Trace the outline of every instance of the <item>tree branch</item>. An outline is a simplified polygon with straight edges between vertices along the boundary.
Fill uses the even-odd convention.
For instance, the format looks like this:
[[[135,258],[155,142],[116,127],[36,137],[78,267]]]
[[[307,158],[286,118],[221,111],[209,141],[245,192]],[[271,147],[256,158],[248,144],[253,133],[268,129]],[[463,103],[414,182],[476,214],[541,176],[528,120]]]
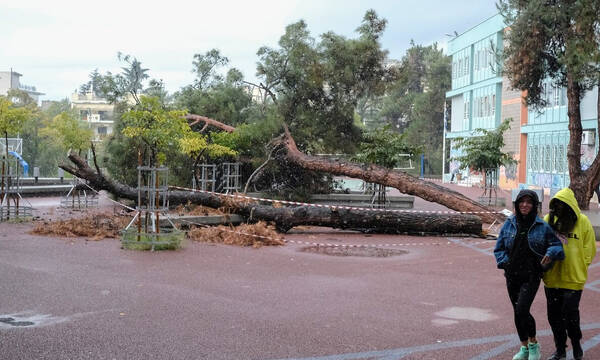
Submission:
[[[192,122],[188,125],[192,126],[200,122],[204,122],[206,125],[210,125],[220,129],[227,132],[231,132],[235,131],[235,128],[231,126],[222,123],[216,120],[203,116],[192,114],[188,114],[184,116],[188,120],[192,120]]]

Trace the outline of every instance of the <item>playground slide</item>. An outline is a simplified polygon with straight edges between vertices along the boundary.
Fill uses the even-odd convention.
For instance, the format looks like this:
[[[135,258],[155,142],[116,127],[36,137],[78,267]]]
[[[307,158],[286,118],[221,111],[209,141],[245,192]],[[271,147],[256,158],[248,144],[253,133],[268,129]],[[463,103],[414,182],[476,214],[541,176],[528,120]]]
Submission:
[[[23,168],[23,176],[26,177],[28,176],[28,172],[29,166],[27,162],[17,153],[13,151],[9,151],[9,154],[15,157],[20,163]]]

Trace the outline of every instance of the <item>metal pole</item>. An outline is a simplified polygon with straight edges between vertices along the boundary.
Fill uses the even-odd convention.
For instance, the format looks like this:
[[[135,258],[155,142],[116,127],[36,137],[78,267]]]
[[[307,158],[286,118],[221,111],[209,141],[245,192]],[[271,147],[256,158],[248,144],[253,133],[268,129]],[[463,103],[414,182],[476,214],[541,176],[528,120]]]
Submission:
[[[445,173],[446,153],[446,129],[447,125],[446,110],[446,101],[444,101],[443,120],[443,145],[442,166],[442,183],[445,183],[445,176],[444,178]]]

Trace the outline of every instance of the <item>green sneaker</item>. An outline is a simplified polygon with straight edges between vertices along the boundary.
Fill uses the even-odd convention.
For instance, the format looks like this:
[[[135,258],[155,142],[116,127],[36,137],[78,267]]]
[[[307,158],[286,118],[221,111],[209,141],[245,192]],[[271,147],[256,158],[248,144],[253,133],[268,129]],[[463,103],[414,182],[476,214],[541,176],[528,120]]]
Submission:
[[[528,360],[529,358],[529,351],[528,347],[522,345],[518,353],[513,356],[513,360]]]
[[[529,355],[528,360],[540,360],[541,358],[541,348],[539,344],[540,343],[529,343],[528,346]]]

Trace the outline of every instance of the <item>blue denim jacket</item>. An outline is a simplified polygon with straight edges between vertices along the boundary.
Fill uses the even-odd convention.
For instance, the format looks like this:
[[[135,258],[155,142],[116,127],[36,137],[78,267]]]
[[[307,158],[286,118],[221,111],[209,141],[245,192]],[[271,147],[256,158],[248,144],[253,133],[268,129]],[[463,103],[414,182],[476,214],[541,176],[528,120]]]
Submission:
[[[553,260],[561,260],[565,257],[562,244],[551,227],[544,221],[537,216],[528,233],[528,243],[530,248],[541,260],[543,256],[547,256]],[[514,214],[506,220],[501,229],[495,246],[494,253],[498,268],[502,269],[509,262],[509,255],[514,245],[514,241],[517,233],[517,221]]]

